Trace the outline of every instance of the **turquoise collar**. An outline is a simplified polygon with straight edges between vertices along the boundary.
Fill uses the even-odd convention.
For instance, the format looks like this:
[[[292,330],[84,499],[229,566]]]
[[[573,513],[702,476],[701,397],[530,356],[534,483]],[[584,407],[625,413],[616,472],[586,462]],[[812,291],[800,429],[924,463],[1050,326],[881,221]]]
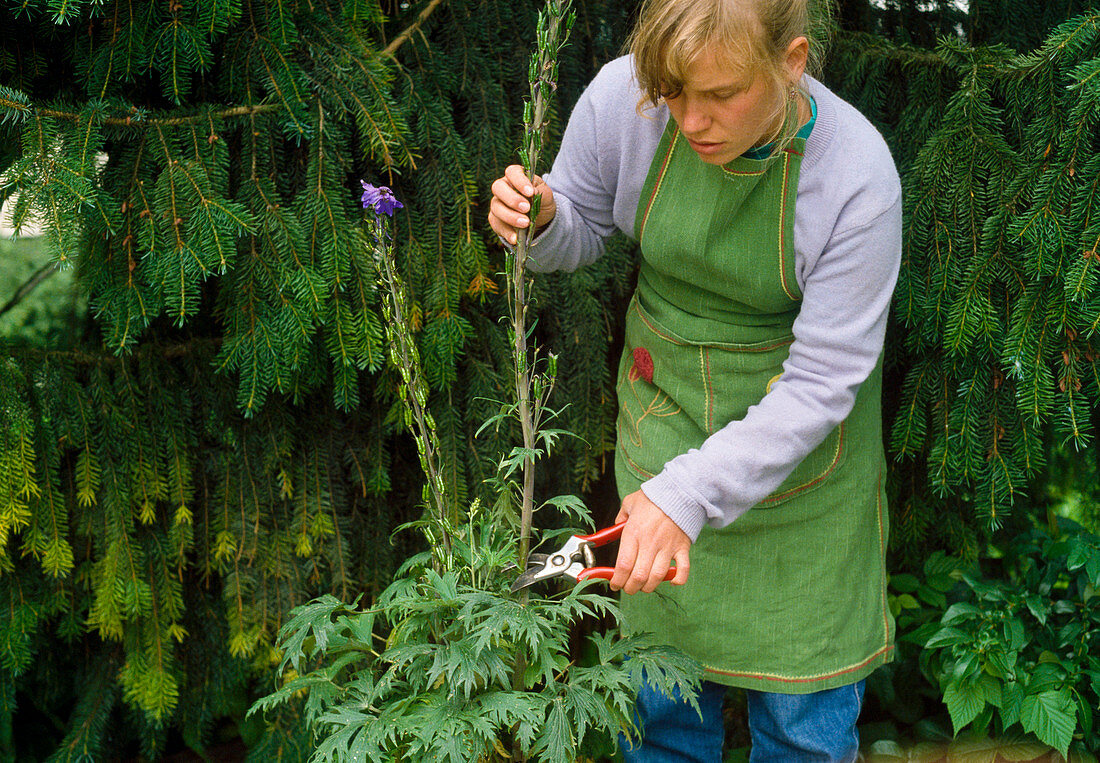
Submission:
[[[774,146],[773,142],[765,145],[750,149],[743,154],[742,157],[754,160],[760,160],[767,159],[771,154]],[[809,96],[811,107],[811,117],[809,121],[800,128],[795,137],[805,139],[809,137],[817,117],[817,109],[816,102],[812,96]]]

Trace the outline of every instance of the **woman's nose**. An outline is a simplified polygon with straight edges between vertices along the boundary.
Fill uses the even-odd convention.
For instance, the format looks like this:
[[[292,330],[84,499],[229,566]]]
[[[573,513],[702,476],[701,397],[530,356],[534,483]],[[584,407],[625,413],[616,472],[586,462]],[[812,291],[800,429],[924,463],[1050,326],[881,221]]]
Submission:
[[[680,121],[680,127],[683,132],[691,134],[698,134],[706,130],[709,126],[710,121],[705,109],[698,99],[689,98],[685,93],[682,113]]]

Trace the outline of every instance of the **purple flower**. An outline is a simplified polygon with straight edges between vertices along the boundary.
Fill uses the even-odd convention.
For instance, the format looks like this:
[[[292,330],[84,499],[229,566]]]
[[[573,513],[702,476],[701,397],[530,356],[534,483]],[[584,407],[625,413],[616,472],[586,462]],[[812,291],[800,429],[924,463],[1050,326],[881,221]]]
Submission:
[[[360,181],[364,190],[361,201],[363,207],[373,209],[376,214],[384,214],[391,217],[396,209],[403,208],[403,204],[394,197],[392,192],[388,187],[371,185],[365,181]]]

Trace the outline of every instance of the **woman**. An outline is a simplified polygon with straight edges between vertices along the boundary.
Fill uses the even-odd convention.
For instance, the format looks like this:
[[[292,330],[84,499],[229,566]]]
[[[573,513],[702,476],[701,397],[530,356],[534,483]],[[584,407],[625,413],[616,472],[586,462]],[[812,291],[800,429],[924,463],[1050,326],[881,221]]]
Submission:
[[[628,761],[721,760],[723,687],[747,688],[753,761],[853,760],[859,748],[855,729],[866,675],[890,659],[894,626],[886,605],[884,559],[887,529],[880,413],[881,354],[887,314],[900,260],[901,198],[896,170],[882,137],[856,110],[805,73],[812,50],[807,0],[646,0],[626,56],[605,65],[575,106],[551,173],[531,184],[517,165],[494,183],[489,223],[506,241],[514,242],[535,194],[543,196],[530,263],[532,270],[574,269],[600,256],[603,239],[617,229],[640,241],[639,281],[626,318],[626,344],[619,371],[616,470],[624,531],[611,587],[622,592],[626,629],[650,632],[698,659],[706,669],[701,719],[684,704],[647,690],[638,699],[643,742],[623,752]],[[678,569],[672,586],[657,586],[673,562]]]

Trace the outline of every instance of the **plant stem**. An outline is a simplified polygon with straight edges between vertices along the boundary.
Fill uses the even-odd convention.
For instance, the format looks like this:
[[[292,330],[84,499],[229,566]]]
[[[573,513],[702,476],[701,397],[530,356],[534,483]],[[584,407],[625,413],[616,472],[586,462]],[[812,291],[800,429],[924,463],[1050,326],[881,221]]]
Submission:
[[[522,431],[523,447],[530,453],[534,447],[534,431],[530,390],[531,384],[526,337],[526,320],[527,297],[523,267],[520,263],[525,260],[526,241],[524,236],[517,250],[516,265],[513,279],[514,299],[513,323],[515,337],[514,358],[515,386],[518,393],[518,412]],[[519,560],[520,569],[526,568],[533,517],[534,475],[534,455],[528,455],[523,465]]]
[[[517,403],[517,413],[522,431],[523,447],[528,452],[524,461],[520,518],[520,540],[518,558],[520,569],[525,569],[529,551],[534,508],[534,451],[536,440],[536,423],[532,398],[533,364],[527,344],[527,315],[529,295],[527,288],[526,262],[529,246],[536,233],[535,223],[540,205],[537,199],[533,199],[529,226],[519,233],[511,266],[511,286],[514,375]],[[538,47],[531,60],[530,71],[531,98],[525,110],[523,159],[526,173],[533,181],[548,130],[548,114],[553,92],[556,88],[557,56],[567,37],[572,23],[572,14],[569,9],[570,0],[548,0],[546,10],[540,13],[538,25]]]
[[[396,270],[392,247],[389,243],[385,220],[377,214],[374,232],[379,278],[389,299],[384,301],[384,308],[391,360],[402,377],[406,407],[411,419],[408,423],[415,437],[422,468],[427,478],[424,497],[435,523],[428,526],[427,535],[432,548],[433,565],[438,572],[451,566],[452,548],[442,472],[438,464],[439,454],[438,440],[434,420],[427,408],[427,386],[424,380],[418,352],[411,335],[409,320],[406,310],[409,299],[405,286]],[[441,548],[443,555],[441,560],[438,555]]]
[[[527,315],[529,294],[527,287],[526,263],[529,246],[536,233],[536,221],[540,207],[540,199],[534,197],[529,215],[530,225],[518,234],[514,252],[508,261],[509,269],[515,393],[525,455],[522,472],[522,489],[518,559],[519,570],[526,569],[534,511],[534,471],[537,418],[532,392],[535,362],[527,344]],[[548,130],[548,114],[552,93],[556,89],[557,55],[569,33],[573,18],[569,8],[570,0],[548,0],[546,9],[539,14],[537,29],[538,44],[530,64],[529,76],[532,98],[525,106],[523,160],[526,174],[533,182],[541,152]],[[517,650],[512,676],[513,690],[525,690],[526,656],[522,650]],[[526,756],[518,739],[513,740],[512,760],[526,761]],[[526,602],[526,592],[522,592],[520,601]]]

